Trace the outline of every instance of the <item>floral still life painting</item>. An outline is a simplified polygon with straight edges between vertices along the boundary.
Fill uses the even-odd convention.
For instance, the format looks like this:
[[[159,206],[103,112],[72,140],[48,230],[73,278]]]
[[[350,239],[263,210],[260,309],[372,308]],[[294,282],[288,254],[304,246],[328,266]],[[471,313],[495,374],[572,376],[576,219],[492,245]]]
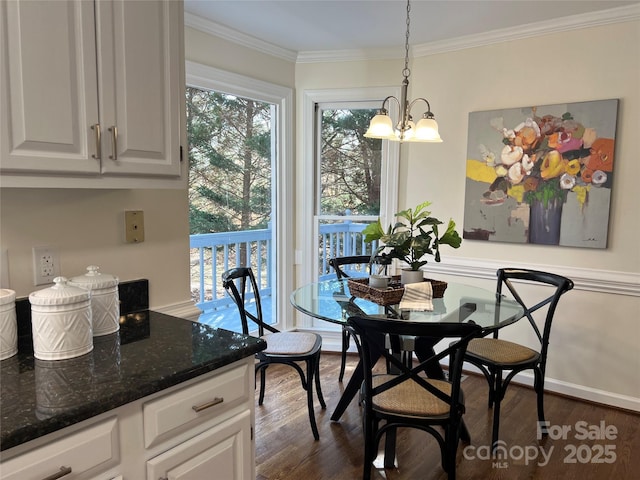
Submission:
[[[593,248],[606,248],[610,205],[614,172],[614,151],[618,103],[616,99],[477,112],[469,113],[463,239]]]

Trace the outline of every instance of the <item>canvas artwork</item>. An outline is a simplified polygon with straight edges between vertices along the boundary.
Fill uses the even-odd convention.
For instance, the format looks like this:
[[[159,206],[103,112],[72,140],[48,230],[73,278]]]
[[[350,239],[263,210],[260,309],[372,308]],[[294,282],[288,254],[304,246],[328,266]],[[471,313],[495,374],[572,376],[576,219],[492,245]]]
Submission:
[[[496,242],[524,243],[592,248],[606,248],[610,205],[614,173],[614,153],[618,99],[604,100],[477,112],[469,113],[463,238]]]

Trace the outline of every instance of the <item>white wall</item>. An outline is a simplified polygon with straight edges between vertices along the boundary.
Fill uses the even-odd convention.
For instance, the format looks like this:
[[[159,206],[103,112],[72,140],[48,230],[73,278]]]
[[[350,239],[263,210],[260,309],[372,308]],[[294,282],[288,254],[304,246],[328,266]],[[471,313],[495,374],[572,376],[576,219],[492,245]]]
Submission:
[[[501,266],[527,266],[565,274],[576,281],[576,288],[562,300],[554,325],[548,370],[548,387],[557,391],[633,409],[640,410],[640,252],[639,244],[640,226],[636,184],[640,178],[640,148],[637,138],[640,131],[640,23],[636,21],[553,34],[416,58],[411,65],[410,98],[422,96],[428,99],[439,123],[443,144],[403,144],[400,162],[399,208],[411,207],[424,200],[433,201],[432,210],[437,217],[453,217],[461,229],[463,220],[468,113],[474,111],[614,98],[620,98],[615,161],[615,177],[611,210],[608,248],[600,250],[484,242],[465,240],[459,250],[442,250],[443,264],[426,266],[441,278],[491,288],[495,285],[495,269]],[[295,72],[298,103],[306,89],[335,88],[380,85],[400,85],[402,61],[298,64]],[[504,333],[510,338],[534,345],[523,321]],[[298,145],[299,155],[305,146]]]
[[[61,274],[68,277],[85,273],[87,265],[98,265],[102,272],[117,275],[121,281],[145,278],[150,279],[150,304],[155,308],[189,302],[189,247],[188,206],[186,190],[143,190],[53,189],[1,188],[0,193],[0,212],[1,218],[0,245],[8,251],[10,286],[21,298],[33,291],[49,286],[33,286],[32,246],[49,245],[56,249],[60,258]],[[124,240],[124,210],[142,210],[144,214],[145,242],[137,244],[127,244]]]

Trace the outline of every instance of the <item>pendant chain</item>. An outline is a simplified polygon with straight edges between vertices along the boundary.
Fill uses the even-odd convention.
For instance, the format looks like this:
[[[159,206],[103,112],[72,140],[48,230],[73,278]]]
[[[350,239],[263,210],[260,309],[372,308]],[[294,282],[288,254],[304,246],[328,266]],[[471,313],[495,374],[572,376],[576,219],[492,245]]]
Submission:
[[[411,9],[410,4],[410,0],[407,0],[407,7],[406,27],[405,46],[405,62],[403,71],[402,73],[406,80],[410,75],[410,70],[408,66],[409,60],[409,46],[410,24],[410,11]]]

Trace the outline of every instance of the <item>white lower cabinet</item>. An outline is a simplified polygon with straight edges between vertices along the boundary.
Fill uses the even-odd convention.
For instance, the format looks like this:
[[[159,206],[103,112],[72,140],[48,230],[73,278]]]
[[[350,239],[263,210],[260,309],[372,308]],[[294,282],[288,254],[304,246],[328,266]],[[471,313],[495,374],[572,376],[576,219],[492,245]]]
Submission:
[[[210,429],[154,458],[147,462],[147,480],[169,479],[174,480],[240,480],[253,478],[254,466],[251,460],[252,438],[251,412],[247,410],[220,425]]]
[[[54,479],[97,478],[107,477],[94,477],[91,472],[103,471],[117,464],[119,460],[118,422],[117,418],[110,418],[50,443],[34,449],[24,454],[3,462],[0,466],[0,477],[4,480]]]
[[[74,480],[208,480],[255,480],[255,447],[253,433],[255,419],[253,357],[249,357],[209,373],[32,441],[2,452],[0,456],[0,479],[5,480],[36,480],[51,479]]]

